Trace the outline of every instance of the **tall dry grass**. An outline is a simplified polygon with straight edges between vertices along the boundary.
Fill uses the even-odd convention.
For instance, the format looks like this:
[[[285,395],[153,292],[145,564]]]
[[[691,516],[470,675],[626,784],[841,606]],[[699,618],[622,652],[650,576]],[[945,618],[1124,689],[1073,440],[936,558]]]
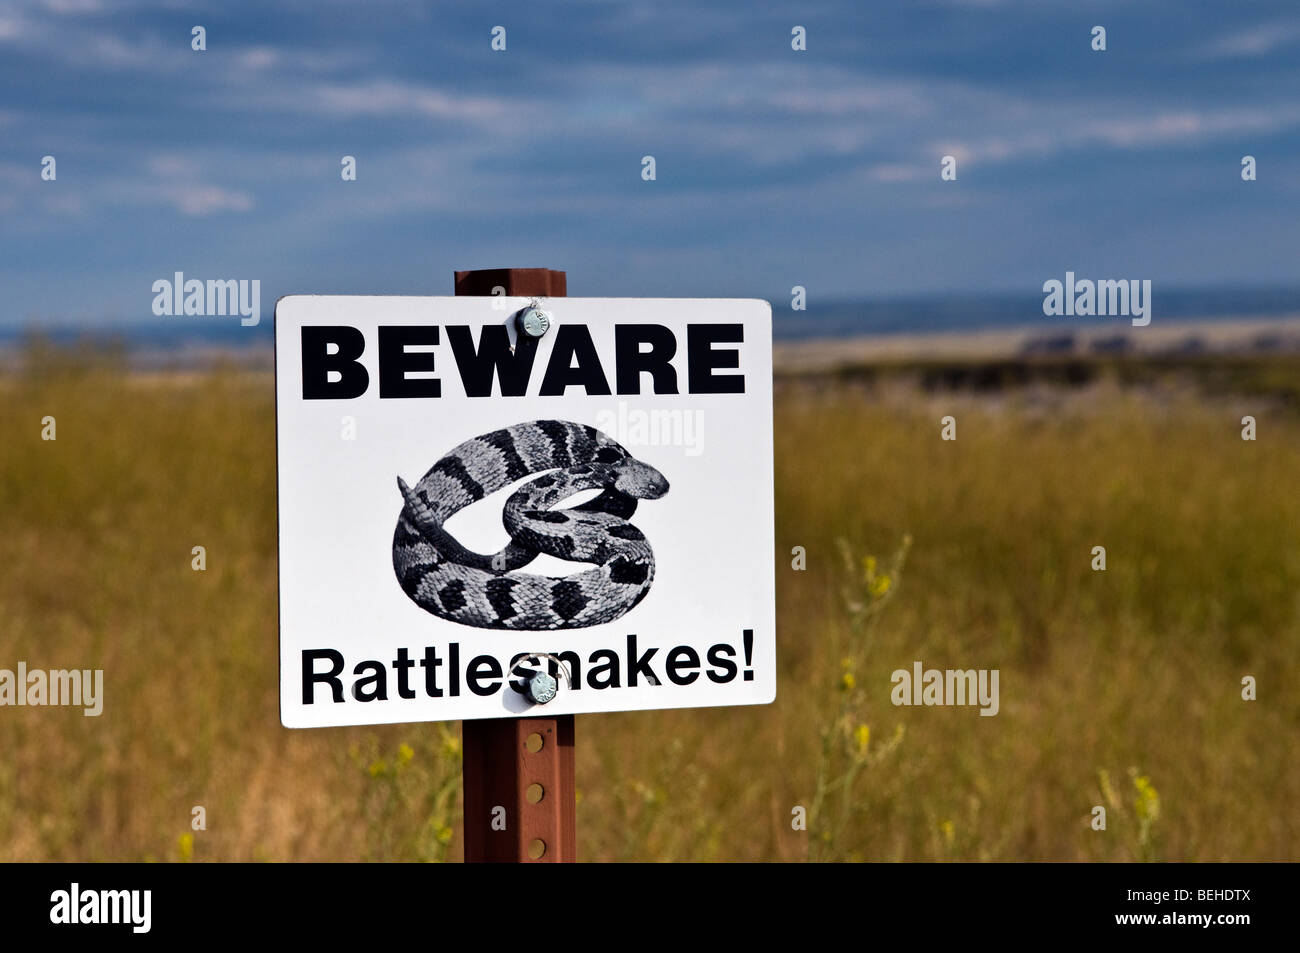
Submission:
[[[1074,400],[1023,392],[986,397],[858,387],[825,379],[779,387],[776,424],[780,670],[777,703],[766,707],[581,716],[578,720],[579,847],[583,859],[1159,860],[1299,860],[1300,738],[1300,418],[1259,398],[1099,387]],[[185,860],[458,859],[459,743],[455,724],[288,731],[278,725],[273,401],[269,378],[226,369],[187,378],[125,375],[112,364],[33,351],[27,372],[0,379],[0,667],[104,668],[108,700],[100,719],[61,709],[0,708],[0,860]],[[889,674],[920,659],[930,668],[999,668],[1002,711],[990,719],[971,709],[893,707]],[[1259,406],[1260,440],[1241,441],[1239,418]],[[958,441],[939,441],[939,416],[957,416]],[[1090,570],[1092,546],[1107,547],[1108,571]],[[207,572],[190,570],[192,546],[207,547]],[[793,808],[813,812],[809,831],[792,830]],[[1260,699],[1242,701],[1240,679],[1255,676]],[[1090,829],[1092,807],[1107,806],[1108,830]],[[44,415],[57,418],[57,441],[39,439]],[[208,829],[191,832],[191,810],[204,806]],[[807,570],[791,569],[792,547],[806,548]]]

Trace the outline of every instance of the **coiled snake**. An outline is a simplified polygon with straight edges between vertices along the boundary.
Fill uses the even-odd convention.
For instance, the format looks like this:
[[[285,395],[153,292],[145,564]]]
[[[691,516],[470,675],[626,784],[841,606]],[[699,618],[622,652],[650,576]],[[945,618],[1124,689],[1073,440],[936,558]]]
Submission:
[[[393,565],[404,592],[420,607],[441,618],[481,628],[547,630],[587,627],[617,619],[642,600],[652,585],[655,567],[653,551],[641,531],[627,521],[641,499],[658,499],[669,490],[665,477],[597,429],[565,421],[543,420],[523,423],[472,438],[446,453],[412,489],[399,476],[398,485],[405,502],[393,538]],[[512,541],[496,554],[484,555],[467,550],[442,527],[454,513],[525,476],[553,470],[522,486],[506,501],[502,519]],[[518,572],[541,552],[570,561],[595,563],[595,567],[563,578]],[[581,490],[602,488],[600,495],[571,509],[550,509]]]

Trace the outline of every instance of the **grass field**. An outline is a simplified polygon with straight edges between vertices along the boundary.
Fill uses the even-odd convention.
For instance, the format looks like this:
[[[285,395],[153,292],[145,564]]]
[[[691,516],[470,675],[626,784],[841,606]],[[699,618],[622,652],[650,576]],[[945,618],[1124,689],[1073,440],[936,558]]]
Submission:
[[[956,391],[861,373],[781,380],[776,395],[779,700],[767,707],[579,716],[579,853],[584,860],[1300,860],[1300,492],[1300,416],[1292,399],[1298,368],[1275,362],[1205,393],[1191,377],[1096,375],[1083,386],[1039,381]],[[288,731],[278,724],[273,396],[269,377],[226,370],[165,380],[129,375],[34,350],[26,373],[0,378],[0,667],[104,668],[107,698],[99,719],[66,709],[0,708],[0,860],[431,860],[460,858],[458,725]],[[917,660],[932,668],[999,668],[1002,710],[993,718],[969,708],[893,707],[889,674]],[[1258,441],[1240,439],[1242,415],[1258,417]],[[956,416],[957,441],[940,441],[940,417]],[[191,571],[194,545],[207,547],[207,571]],[[808,831],[791,829],[796,805],[810,811]],[[1258,680],[1258,701],[1241,699],[1244,675]],[[1094,805],[1107,807],[1107,830],[1090,828]],[[57,420],[57,440],[40,439],[45,415]],[[207,830],[191,831],[193,807],[206,809]],[[1106,547],[1107,571],[1089,568],[1097,545]],[[807,570],[790,568],[794,546],[806,549]]]

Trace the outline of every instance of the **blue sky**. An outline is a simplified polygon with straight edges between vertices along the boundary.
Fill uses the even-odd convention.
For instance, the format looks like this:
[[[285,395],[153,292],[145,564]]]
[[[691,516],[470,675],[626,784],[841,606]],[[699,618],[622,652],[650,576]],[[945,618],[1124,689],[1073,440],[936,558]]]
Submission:
[[[150,320],[151,282],[182,270],[189,278],[261,278],[263,311],[283,293],[450,293],[454,268],[544,266],[568,270],[572,295],[751,295],[788,302],[791,285],[806,285],[810,300],[935,292],[1036,289],[1069,269],[1086,276],[1150,278],[1160,286],[1296,284],[1300,266],[1300,3],[1190,0],[926,0],[828,3],[536,2],[473,3],[4,0],[0,15],[0,324]],[[940,181],[941,155],[958,156],[958,181]],[[1240,180],[1242,155],[1257,156],[1259,181]],[[358,181],[340,180],[340,157],[357,157]],[[1090,29],[1106,26],[1108,51],[1090,51]],[[791,51],[792,26],[807,27],[807,52]],[[57,181],[40,180],[42,155],[57,158]],[[193,25],[207,28],[207,52],[190,50]],[[641,156],[656,156],[657,181],[641,180]],[[493,26],[506,27],[507,51],[490,49]]]

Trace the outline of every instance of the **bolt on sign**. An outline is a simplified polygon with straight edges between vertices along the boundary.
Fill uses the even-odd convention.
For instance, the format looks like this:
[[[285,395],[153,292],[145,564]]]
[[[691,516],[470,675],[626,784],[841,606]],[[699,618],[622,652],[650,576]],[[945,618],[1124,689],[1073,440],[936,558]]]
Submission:
[[[290,728],[769,703],[775,698],[775,652],[771,306],[758,300],[292,296],[279,300],[275,314],[282,722]]]

